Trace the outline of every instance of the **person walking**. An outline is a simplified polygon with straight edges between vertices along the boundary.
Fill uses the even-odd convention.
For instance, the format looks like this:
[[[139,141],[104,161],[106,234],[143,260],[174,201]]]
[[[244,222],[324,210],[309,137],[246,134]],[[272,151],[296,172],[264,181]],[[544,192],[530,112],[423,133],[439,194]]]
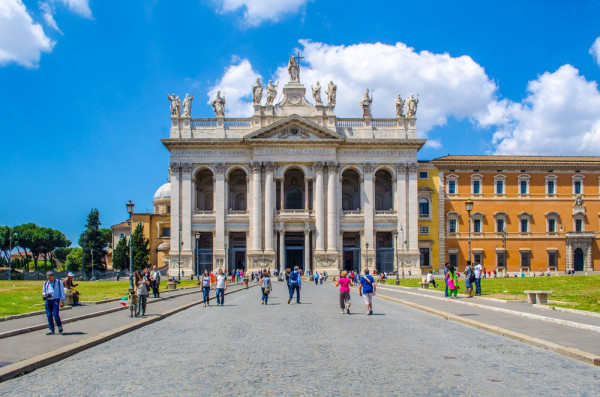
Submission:
[[[59,333],[63,333],[62,323],[59,312],[60,308],[64,307],[64,303],[65,295],[63,283],[60,280],[56,279],[53,271],[48,271],[46,274],[47,281],[43,283],[42,296],[45,302],[45,308],[49,329],[48,335],[55,335],[55,322]]]
[[[342,271],[340,279],[338,279],[334,285],[339,286],[339,301],[341,309],[341,314],[345,314],[345,309],[349,315],[350,313],[350,287],[354,285],[351,279],[347,277],[347,271]]]
[[[449,292],[449,297],[452,298],[453,296],[456,300],[459,287],[455,268],[451,265],[450,265],[448,269],[448,273],[446,275],[447,284]]]
[[[211,280],[210,275],[207,269],[205,269],[201,281],[201,286],[203,294],[203,302],[205,308],[209,305],[209,295],[211,287]]]
[[[150,283],[148,279],[138,270],[136,273],[136,281],[138,300],[138,304],[136,314],[138,316],[141,314],[143,317],[145,314],[148,294],[148,287]]]
[[[445,290],[445,296],[446,298],[449,297],[448,279],[447,277],[449,270],[449,266],[450,266],[449,262],[445,262],[444,267],[444,272]]]
[[[219,269],[218,274],[216,278],[216,295],[217,305],[219,305],[223,306],[224,302],[224,291],[226,290],[227,286],[227,277],[225,273],[224,275],[223,269]]]
[[[465,270],[465,285],[466,291],[468,295],[468,298],[472,298],[473,286],[474,280],[475,282],[475,277],[473,269],[470,260],[467,260]]]
[[[156,265],[154,265],[151,274],[151,282],[152,280],[151,288],[152,286],[153,295],[156,299],[160,297],[160,293],[159,291],[161,279],[161,274]]]
[[[318,285],[319,277],[319,276],[318,272],[315,272],[313,276],[315,284],[316,285]]]
[[[289,280],[289,295],[288,304],[290,303],[294,295],[294,292],[296,292],[296,298],[297,304],[300,304],[300,292],[302,284],[301,281],[301,275],[299,271],[299,267],[295,265],[293,273],[291,272]]]
[[[367,315],[373,315],[372,302],[372,298],[376,293],[376,286],[374,277],[369,274],[369,269],[365,269],[363,278],[362,276],[360,279],[359,295],[363,296],[364,301],[367,309]]]
[[[485,275],[485,270],[483,270],[482,266],[477,259],[475,262],[473,269],[475,278],[475,285],[476,289],[475,291],[475,295],[482,295],[481,288],[481,280],[482,274]]]
[[[271,292],[272,285],[269,271],[265,271],[260,281],[260,286],[262,293],[261,305],[262,304],[267,305],[269,295]]]

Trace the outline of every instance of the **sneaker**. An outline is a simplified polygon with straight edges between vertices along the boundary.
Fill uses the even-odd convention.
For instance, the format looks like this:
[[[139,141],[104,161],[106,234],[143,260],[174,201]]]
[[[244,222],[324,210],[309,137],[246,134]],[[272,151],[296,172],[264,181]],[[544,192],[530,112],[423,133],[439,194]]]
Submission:
[[[54,331],[50,331],[45,334],[47,335],[53,335],[56,333]]]
[[[60,327],[59,326],[58,331],[61,335],[63,333],[63,329],[64,328]]]
[[[350,314],[350,309],[347,309],[347,314]]]
[[[345,311],[343,310],[342,309],[341,314],[345,314]]]
[[[288,299],[288,304],[290,304],[291,300],[291,298]]]
[[[261,303],[263,306],[265,302],[263,301],[261,301]]]
[[[297,301],[297,304],[301,304],[301,302],[299,301]]]
[[[371,311],[373,310],[369,311],[369,315],[373,315],[373,311]]]

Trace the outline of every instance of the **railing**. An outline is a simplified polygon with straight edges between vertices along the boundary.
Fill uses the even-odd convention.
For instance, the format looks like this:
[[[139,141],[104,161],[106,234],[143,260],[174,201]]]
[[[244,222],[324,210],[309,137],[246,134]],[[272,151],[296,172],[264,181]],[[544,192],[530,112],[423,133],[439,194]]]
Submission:
[[[216,128],[217,126],[217,120],[215,119],[192,119],[191,124],[192,129],[212,128]]]
[[[224,128],[227,129],[243,129],[250,128],[252,125],[252,120],[250,119],[225,119],[224,122]]]
[[[376,120],[372,120],[372,125],[374,128],[379,127],[391,127],[395,128],[396,126],[396,119],[378,119]]]
[[[363,210],[345,210],[342,212],[343,216],[362,216],[363,214]]]
[[[248,211],[244,210],[229,210],[228,213],[228,215],[234,215],[232,216],[239,215],[248,215]]]
[[[376,210],[375,213],[376,216],[396,215],[396,211],[394,210]]]
[[[336,128],[341,129],[346,129],[358,127],[363,127],[364,125],[364,120],[362,119],[338,119],[336,123]]]
[[[199,210],[195,210],[194,213],[194,215],[213,215],[214,213],[214,211]]]
[[[282,209],[284,210],[279,210],[277,211],[278,213],[283,215],[294,214],[308,214],[309,212],[309,210],[305,209]]]

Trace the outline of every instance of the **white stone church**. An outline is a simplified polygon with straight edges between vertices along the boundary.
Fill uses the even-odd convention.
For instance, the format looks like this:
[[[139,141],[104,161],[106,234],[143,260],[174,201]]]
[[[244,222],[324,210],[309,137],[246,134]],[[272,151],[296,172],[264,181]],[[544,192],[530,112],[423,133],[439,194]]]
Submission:
[[[403,102],[398,96],[396,117],[385,119],[371,118],[369,93],[355,101],[363,107],[363,118],[338,118],[335,114],[336,86],[330,82],[325,105],[321,100],[320,86],[313,87],[312,103],[306,97],[306,88],[300,81],[300,70],[294,59],[290,57],[290,80],[282,89],[281,101],[275,104],[276,86],[268,82],[266,104],[262,104],[262,87],[258,81],[253,88],[254,113],[248,118],[225,118],[225,100],[218,95],[213,104],[217,118],[191,118],[191,98],[184,99],[184,116],[180,115],[178,98],[173,97],[170,137],[161,141],[170,152],[171,210],[171,243],[169,257],[170,275],[176,275],[179,267],[188,275],[208,270],[244,268],[250,270],[295,267],[337,275],[342,270],[363,270],[367,267],[389,272],[395,269],[394,252],[402,249],[405,263],[413,268],[414,274],[419,272],[417,171],[417,153],[426,141],[418,138],[415,125],[416,101],[412,97],[407,100],[406,117]]]

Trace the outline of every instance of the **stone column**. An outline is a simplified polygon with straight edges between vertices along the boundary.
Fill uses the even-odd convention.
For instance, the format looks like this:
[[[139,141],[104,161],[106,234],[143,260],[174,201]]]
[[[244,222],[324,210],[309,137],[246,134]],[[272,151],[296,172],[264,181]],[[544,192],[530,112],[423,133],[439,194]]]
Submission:
[[[274,253],[273,244],[273,219],[274,187],[273,175],[274,167],[272,162],[265,163],[265,222],[264,229],[265,252]]]
[[[285,179],[283,176],[280,180],[280,210],[284,210],[284,202],[285,204],[284,197],[285,199],[284,190],[284,183]]]
[[[181,199],[181,218],[182,240],[183,243],[182,248],[182,255],[190,256],[192,253],[192,240],[191,227],[192,215],[193,215],[191,199],[192,195],[191,188],[191,177],[192,165],[189,163],[182,163],[181,188],[182,195]],[[186,267],[192,264],[185,262],[187,263]],[[183,266],[183,259],[182,261],[182,268]]]
[[[396,185],[397,190],[396,194],[397,198],[397,213],[398,221],[397,230],[398,234],[402,239],[402,230],[405,230],[406,216],[407,212],[406,201],[406,163],[396,163],[396,176],[397,180]],[[402,243],[399,239],[398,247],[399,251]],[[441,228],[443,225],[440,225]]]
[[[373,225],[374,221],[374,177],[373,172],[374,168],[372,163],[363,163],[363,184],[364,188],[363,192],[364,198],[363,200],[364,204],[363,210],[364,218],[364,241],[362,245],[366,251],[365,251],[363,260],[366,261],[366,255],[368,254],[369,259],[374,258],[371,252],[375,249],[373,241],[373,233],[374,229]],[[370,248],[366,249],[366,247],[367,242]]]
[[[337,231],[336,223],[337,213],[336,209],[337,207],[336,197],[337,185],[337,170],[340,166],[334,162],[329,162],[328,167],[327,201],[327,251],[336,251],[337,243],[336,235]]]
[[[418,240],[418,189],[417,172],[418,164],[415,162],[408,165],[408,204],[407,231],[409,252],[410,251],[414,253],[419,253]]]
[[[254,162],[251,164],[252,178],[252,213],[253,211],[251,230],[252,245],[251,249],[254,251],[262,251],[261,238],[261,162]]]
[[[304,239],[304,274],[310,267],[310,233],[309,224],[307,223],[305,224]]]
[[[215,225],[215,237],[213,247],[213,256],[216,258],[224,258],[225,254],[224,248],[225,238],[225,197],[226,193],[225,186],[225,163],[215,163],[215,169],[216,173],[215,176],[214,193]]]
[[[314,208],[315,216],[316,238],[316,251],[320,252],[324,251],[324,225],[323,202],[323,162],[315,162],[315,168],[316,174],[314,192],[315,190],[315,199]]]
[[[170,245],[171,243],[170,254],[171,260],[177,261],[178,249],[180,242],[179,238],[180,218],[181,217],[180,210],[180,185],[181,171],[179,163],[172,162],[170,165],[171,200],[171,223],[170,221],[171,230]]]
[[[281,271],[285,271],[286,267],[285,258],[285,230],[282,226],[279,231],[280,237],[279,235],[280,240],[279,249],[280,249],[279,253],[280,261],[280,269]]]
[[[306,176],[304,177],[305,187],[305,199],[304,208],[307,212],[309,209],[309,178],[308,180]]]

